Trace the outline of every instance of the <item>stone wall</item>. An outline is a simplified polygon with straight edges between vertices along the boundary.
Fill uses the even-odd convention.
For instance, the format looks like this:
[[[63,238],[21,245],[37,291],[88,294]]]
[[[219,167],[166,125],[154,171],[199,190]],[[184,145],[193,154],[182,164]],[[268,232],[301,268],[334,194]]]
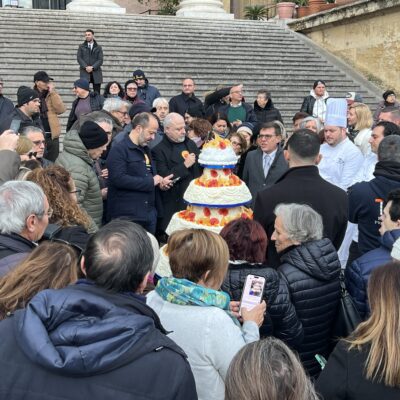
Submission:
[[[352,4],[336,8],[329,11],[297,20],[288,25],[294,30],[303,33],[314,42],[343,60],[363,74],[371,81],[383,89],[394,88],[400,95],[400,0],[363,0]]]

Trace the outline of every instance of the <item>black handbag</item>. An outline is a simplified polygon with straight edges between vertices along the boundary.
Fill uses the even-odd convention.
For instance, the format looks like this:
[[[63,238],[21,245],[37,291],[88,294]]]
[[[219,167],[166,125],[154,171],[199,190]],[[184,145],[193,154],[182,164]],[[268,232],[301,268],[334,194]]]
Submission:
[[[339,279],[340,281],[341,294],[335,321],[333,328],[333,338],[338,339],[349,336],[355,329],[362,320],[352,298],[348,292],[346,288],[344,275],[343,270],[341,270]]]

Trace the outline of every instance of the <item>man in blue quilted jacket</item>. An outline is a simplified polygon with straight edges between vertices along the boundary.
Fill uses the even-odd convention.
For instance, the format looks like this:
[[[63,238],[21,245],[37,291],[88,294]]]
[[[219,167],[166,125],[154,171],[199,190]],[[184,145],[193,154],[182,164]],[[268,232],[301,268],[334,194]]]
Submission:
[[[45,290],[37,294],[23,310],[18,310],[0,323],[0,335],[2,342],[0,349],[0,398],[10,400],[68,399],[81,400],[93,399],[144,400],[154,399],[175,400],[197,400],[197,395],[193,375],[185,353],[168,337],[156,313],[147,304],[143,293],[153,262],[153,252],[150,240],[144,229],[138,225],[128,221],[116,220],[103,227],[89,239],[80,265],[85,278],[65,288],[56,290]]]

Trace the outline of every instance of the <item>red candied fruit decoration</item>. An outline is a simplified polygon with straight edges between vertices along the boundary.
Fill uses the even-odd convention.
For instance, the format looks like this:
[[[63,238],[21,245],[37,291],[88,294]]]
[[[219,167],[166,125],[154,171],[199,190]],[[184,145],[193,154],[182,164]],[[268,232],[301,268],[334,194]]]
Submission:
[[[219,208],[218,212],[220,215],[227,216],[229,212],[228,209],[224,208],[220,209]]]
[[[230,175],[231,174],[231,170],[227,168],[225,168],[224,167],[223,172],[225,175]]]
[[[226,150],[226,144],[225,143],[221,141],[219,144],[220,149],[224,150],[225,148]]]
[[[203,210],[203,214],[207,217],[209,217],[211,214],[211,212],[209,208],[205,207]]]
[[[213,178],[217,178],[218,176],[218,172],[215,170],[213,169],[212,168],[210,173]]]
[[[249,219],[249,216],[245,213],[241,213],[241,218],[244,219]]]
[[[213,225],[217,225],[219,224],[219,220],[216,218],[210,218],[210,223],[213,227]]]
[[[192,222],[194,221],[196,214],[193,212],[189,212],[187,215],[187,219]]]
[[[218,187],[218,181],[219,180],[213,179],[209,181],[208,187]]]

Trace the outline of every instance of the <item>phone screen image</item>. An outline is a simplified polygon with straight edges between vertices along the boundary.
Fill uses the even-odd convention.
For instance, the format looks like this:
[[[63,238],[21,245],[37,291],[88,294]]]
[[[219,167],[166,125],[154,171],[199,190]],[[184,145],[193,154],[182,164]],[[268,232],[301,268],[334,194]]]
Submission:
[[[245,285],[242,293],[242,297],[240,306],[240,310],[243,307],[249,310],[253,308],[262,301],[263,292],[265,283],[265,278],[253,275],[248,275],[246,279]]]

